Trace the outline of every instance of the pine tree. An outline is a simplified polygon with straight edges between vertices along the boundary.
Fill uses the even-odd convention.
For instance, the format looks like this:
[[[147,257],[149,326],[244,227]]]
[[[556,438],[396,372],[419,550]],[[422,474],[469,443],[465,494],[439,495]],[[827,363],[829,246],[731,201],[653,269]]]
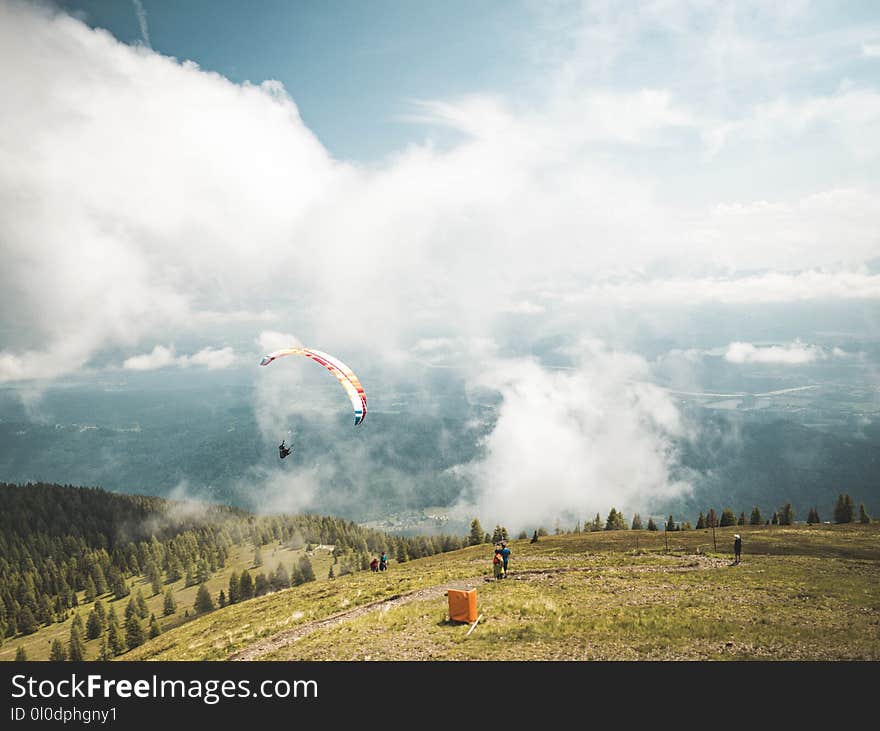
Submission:
[[[93,579],[90,575],[86,580],[85,589],[85,602],[90,603],[94,601],[97,595],[97,590]]]
[[[518,535],[518,539],[527,539],[528,535],[526,531],[522,530]],[[580,532],[580,528],[578,523],[578,528],[577,532]]]
[[[212,611],[215,607],[213,600],[205,584],[204,583],[199,585],[194,604],[194,611],[197,613],[202,613]]]
[[[751,513],[749,523],[754,526],[763,524],[763,519],[760,510],[757,506],[754,506]]]
[[[639,513],[635,513],[633,517],[631,528],[633,530],[642,530],[643,526],[641,517]]]
[[[267,578],[263,572],[259,572],[255,577],[254,586],[254,596],[261,596],[268,593],[270,587]]]
[[[731,508],[725,508],[722,512],[721,518],[719,523],[720,527],[727,527],[732,526],[736,524],[736,517]]]
[[[737,521],[737,525],[740,526],[744,526],[746,523],[746,519],[744,511],[742,512],[741,512],[739,517]]]
[[[626,523],[623,514],[617,511],[616,508],[612,507],[608,515],[605,525],[605,529],[606,531],[627,529]]]
[[[228,599],[230,604],[237,603],[240,599],[240,578],[234,570],[230,575],[228,589]]]
[[[331,564],[328,574],[328,579],[334,579],[335,577],[333,566]]]
[[[23,662],[28,660],[27,654],[23,646],[19,645],[16,650],[15,661],[18,662]]]
[[[474,518],[471,524],[470,532],[468,541],[470,545],[480,545],[483,541],[483,534],[484,532],[478,519]]]
[[[263,566],[263,561],[260,544],[255,547],[253,563],[253,567],[257,568]]]
[[[307,556],[303,555],[299,560],[299,567],[302,577],[304,583],[315,581],[316,577],[311,562]]]
[[[85,649],[82,637],[81,622],[78,624],[74,622],[71,625],[68,647],[68,656],[70,661],[79,662],[85,660]]]
[[[100,614],[94,609],[89,613],[86,625],[86,635],[89,640],[97,639],[104,632],[104,623],[101,619]]]
[[[135,599],[136,608],[139,618],[144,619],[149,615],[149,610],[146,603],[140,588],[138,588]]]
[[[205,583],[210,577],[211,570],[207,561],[203,557],[198,563],[196,570],[196,583]]]
[[[181,564],[177,557],[172,554],[168,559],[166,574],[166,581],[169,583],[173,583],[180,580],[183,575],[183,572]]]
[[[867,512],[863,503],[860,503],[859,510],[859,522],[862,524],[867,524],[871,523],[871,517]]]
[[[298,586],[305,582],[304,581],[303,575],[297,563],[292,566],[292,577],[291,581],[293,586]]]
[[[122,575],[118,573],[113,578],[112,589],[115,599],[122,599],[130,594],[130,588]]]
[[[665,531],[675,531],[676,527],[673,515],[669,514],[665,527]]]
[[[659,529],[658,528],[652,517],[649,517],[647,528],[648,531],[656,531]]]
[[[159,636],[161,633],[161,629],[157,620],[154,613],[150,615],[149,632],[149,638],[152,639]]]
[[[834,511],[834,521],[838,524],[851,523],[854,519],[854,505],[852,499],[849,494],[840,494],[837,501]]]
[[[226,607],[227,602],[224,590],[221,588],[218,598],[218,604],[220,608]]]
[[[816,507],[811,507],[808,514],[807,520],[807,524],[811,525],[816,524],[821,522]]]
[[[20,633],[25,635],[34,633],[38,628],[37,622],[29,606],[25,605],[20,612],[18,622],[18,629]]]
[[[594,532],[603,530],[603,523],[599,513],[597,513],[594,519],[591,524],[590,530]]]
[[[49,658],[49,661],[56,662],[62,662],[67,660],[66,652],[63,644],[59,638],[57,638],[52,641]]]
[[[163,616],[169,616],[175,613],[177,608],[176,600],[174,598],[172,589],[169,586],[164,593],[163,608]]]
[[[696,529],[698,530],[707,528],[706,518],[701,510],[696,523]]]
[[[127,648],[125,642],[121,629],[113,614],[111,618],[108,622],[107,640],[110,651],[114,656],[119,655],[125,652]]]
[[[110,649],[108,642],[107,636],[104,635],[101,642],[98,655],[97,660],[102,661],[108,661],[112,659],[113,655]]]
[[[245,570],[243,569],[240,580],[240,599],[245,600],[253,598],[254,594],[254,586],[252,576]]]
[[[96,589],[96,595],[99,596],[107,593],[108,588],[104,572],[100,564],[94,564],[92,573],[94,582]]]
[[[143,644],[145,640],[143,628],[136,613],[132,613],[127,619],[125,625],[125,636],[127,648],[130,650]]]
[[[795,515],[791,502],[787,502],[780,510],[779,521],[780,525],[794,525]]]
[[[495,544],[499,543],[502,539],[501,526],[497,524],[496,525],[493,532],[492,539],[492,543]]]
[[[714,508],[710,508],[706,516],[706,528],[718,527],[718,519],[717,515],[714,510]]]
[[[272,575],[270,581],[270,583],[273,589],[278,590],[284,589],[290,587],[290,578],[288,573],[283,564],[284,563],[279,563]]]

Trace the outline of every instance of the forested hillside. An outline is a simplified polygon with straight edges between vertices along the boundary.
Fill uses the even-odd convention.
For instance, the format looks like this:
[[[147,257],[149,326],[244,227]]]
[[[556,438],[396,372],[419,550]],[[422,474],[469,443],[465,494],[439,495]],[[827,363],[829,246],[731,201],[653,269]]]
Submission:
[[[399,561],[461,547],[460,538],[398,538],[341,519],[314,515],[256,516],[234,508],[107,492],[102,489],[45,484],[16,485],[0,483],[0,637],[31,635],[44,626],[67,621],[73,612],[95,610],[90,605],[100,598],[110,603],[129,597],[137,580],[136,604],[143,606],[142,591],[158,600],[175,584],[175,591],[202,585],[227,566],[231,555],[248,557],[244,569],[262,567],[261,547],[274,543],[274,548],[300,549],[317,543],[331,550],[337,575],[368,568],[370,555],[386,551]],[[311,565],[303,571],[297,563],[291,572],[279,563],[256,575],[254,589],[233,600],[263,593],[314,577]],[[106,629],[106,615],[100,621]],[[144,608],[141,619],[148,617]]]

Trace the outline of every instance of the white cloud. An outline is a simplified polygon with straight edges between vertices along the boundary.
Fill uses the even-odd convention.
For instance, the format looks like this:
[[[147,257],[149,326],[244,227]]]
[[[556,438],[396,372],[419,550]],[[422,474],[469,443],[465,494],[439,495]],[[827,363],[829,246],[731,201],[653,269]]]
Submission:
[[[735,138],[753,142],[783,142],[816,130],[834,134],[840,142],[860,157],[880,154],[880,144],[877,140],[880,129],[880,93],[874,89],[845,86],[833,94],[792,99],[781,97],[756,106],[746,118],[705,129],[704,136],[710,156],[718,153],[723,146]]]
[[[212,370],[228,368],[235,363],[236,359],[235,353],[231,347],[216,349],[208,346],[192,355],[176,355],[173,347],[156,345],[150,353],[129,357],[123,363],[123,368],[129,370],[143,371],[152,370],[174,366],[184,368],[192,366],[200,366]]]
[[[661,389],[649,383],[646,361],[632,354],[608,351],[598,342],[584,343],[574,370],[548,370],[531,360],[497,360],[481,369],[472,387],[499,391],[503,398],[494,429],[485,441],[486,458],[459,469],[475,485],[476,495],[457,506],[462,514],[478,515],[492,523],[501,522],[511,529],[552,525],[557,518],[568,516],[571,523],[613,506],[628,512],[649,510],[653,502],[689,491],[689,485],[672,478],[670,470],[675,461],[672,438],[687,433],[673,400]]]
[[[880,43],[864,43],[862,46],[862,53],[865,57],[872,58],[880,58]]]
[[[210,370],[224,369],[229,367],[234,364],[236,360],[236,356],[232,348],[227,346],[223,348],[218,349],[207,347],[186,358],[181,364],[187,366],[193,365],[205,367]]]
[[[840,348],[835,348],[830,353],[820,347],[796,341],[787,345],[756,346],[746,342],[733,342],[728,345],[724,354],[724,359],[730,363],[743,364],[759,363],[766,364],[800,365],[832,357],[841,357],[846,354]]]
[[[697,21],[709,12],[712,31],[724,26],[724,12],[678,5],[618,10],[588,4],[570,55],[542,70],[544,94],[536,99],[506,99],[492,93],[422,103],[422,116],[462,131],[464,138],[444,149],[416,144],[369,168],[334,160],[300,118],[296,105],[277,81],[240,85],[142,46],[130,47],[64,14],[22,3],[0,3],[0,96],[0,239],[2,246],[0,325],[8,335],[0,351],[0,380],[49,378],[78,370],[105,347],[141,348],[199,323],[290,322],[302,337],[332,352],[340,343],[374,352],[377,335],[385,346],[374,358],[391,358],[425,333],[449,329],[464,340],[490,336],[499,314],[513,309],[540,323],[550,304],[522,295],[543,288],[578,290],[577,296],[605,298],[603,305],[664,300],[749,302],[877,296],[877,280],[857,267],[880,252],[880,201],[873,187],[847,184],[806,195],[781,189],[775,197],[731,203],[719,178],[705,191],[701,181],[673,195],[668,160],[689,172],[700,165],[700,133],[729,119],[656,73],[634,86],[584,74],[580,54],[600,53],[586,41],[605,38],[607,68],[618,68],[649,26],[710,53],[714,41],[699,35]],[[843,133],[854,144],[875,121],[876,90],[841,87],[830,103],[790,101],[807,125],[843,114],[849,121]],[[786,108],[766,101],[763,116],[776,121]],[[662,279],[636,274],[655,270],[659,261],[665,267]],[[775,28],[786,20],[759,8]],[[748,58],[749,43],[729,52]],[[742,277],[742,270],[766,270],[766,274]],[[735,11],[738,24],[750,15]]]
[[[766,303],[787,303],[828,300],[880,300],[880,275],[849,271],[833,272],[812,270],[796,273],[770,272],[740,277],[711,277],[672,279],[657,278],[638,280],[628,280],[588,285],[575,292],[564,293],[545,291],[542,296],[552,300],[559,299],[567,303],[614,303],[630,306],[661,304],[694,306],[707,303],[742,305]]]
[[[173,349],[160,345],[156,345],[150,353],[129,357],[123,363],[123,368],[130,370],[135,370],[139,371],[152,370],[166,367],[176,362],[176,358]]]

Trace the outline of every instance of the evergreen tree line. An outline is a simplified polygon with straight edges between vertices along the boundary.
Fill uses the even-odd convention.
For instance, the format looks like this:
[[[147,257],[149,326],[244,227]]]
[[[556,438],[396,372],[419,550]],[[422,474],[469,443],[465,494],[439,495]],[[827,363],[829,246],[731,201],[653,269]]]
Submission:
[[[791,525],[795,523],[795,511],[791,502],[787,502],[768,517],[764,516],[758,506],[754,506],[747,517],[744,510],[737,516],[731,508],[723,508],[720,517],[712,507],[704,514],[701,510],[693,527],[689,521],[676,522],[673,515],[669,515],[665,522],[657,523],[651,516],[645,524],[638,512],[634,514],[630,523],[623,514],[613,506],[604,520],[598,512],[592,520],[585,520],[582,527],[579,521],[571,531],[564,531],[557,522],[555,534],[621,530],[644,530],[655,531],[662,530],[673,531],[749,525]],[[856,522],[866,524],[873,520],[861,503],[857,512],[853,500],[849,494],[840,494],[833,512],[834,523],[841,524]],[[496,525],[494,533],[484,532],[479,520],[474,518],[466,544],[477,545],[482,543],[493,544],[508,539],[508,530],[502,526]],[[822,523],[817,507],[811,507],[806,520],[808,524]],[[534,532],[538,536],[548,536],[546,528],[540,527]],[[529,534],[523,530],[517,537],[524,540]]]

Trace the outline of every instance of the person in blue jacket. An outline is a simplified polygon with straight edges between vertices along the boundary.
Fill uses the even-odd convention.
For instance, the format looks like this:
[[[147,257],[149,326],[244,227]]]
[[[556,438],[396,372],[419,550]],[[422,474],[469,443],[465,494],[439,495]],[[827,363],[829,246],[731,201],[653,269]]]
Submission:
[[[500,553],[502,557],[503,563],[503,576],[506,578],[508,574],[508,564],[509,558],[511,551],[507,546],[506,542],[501,542],[501,549]]]

